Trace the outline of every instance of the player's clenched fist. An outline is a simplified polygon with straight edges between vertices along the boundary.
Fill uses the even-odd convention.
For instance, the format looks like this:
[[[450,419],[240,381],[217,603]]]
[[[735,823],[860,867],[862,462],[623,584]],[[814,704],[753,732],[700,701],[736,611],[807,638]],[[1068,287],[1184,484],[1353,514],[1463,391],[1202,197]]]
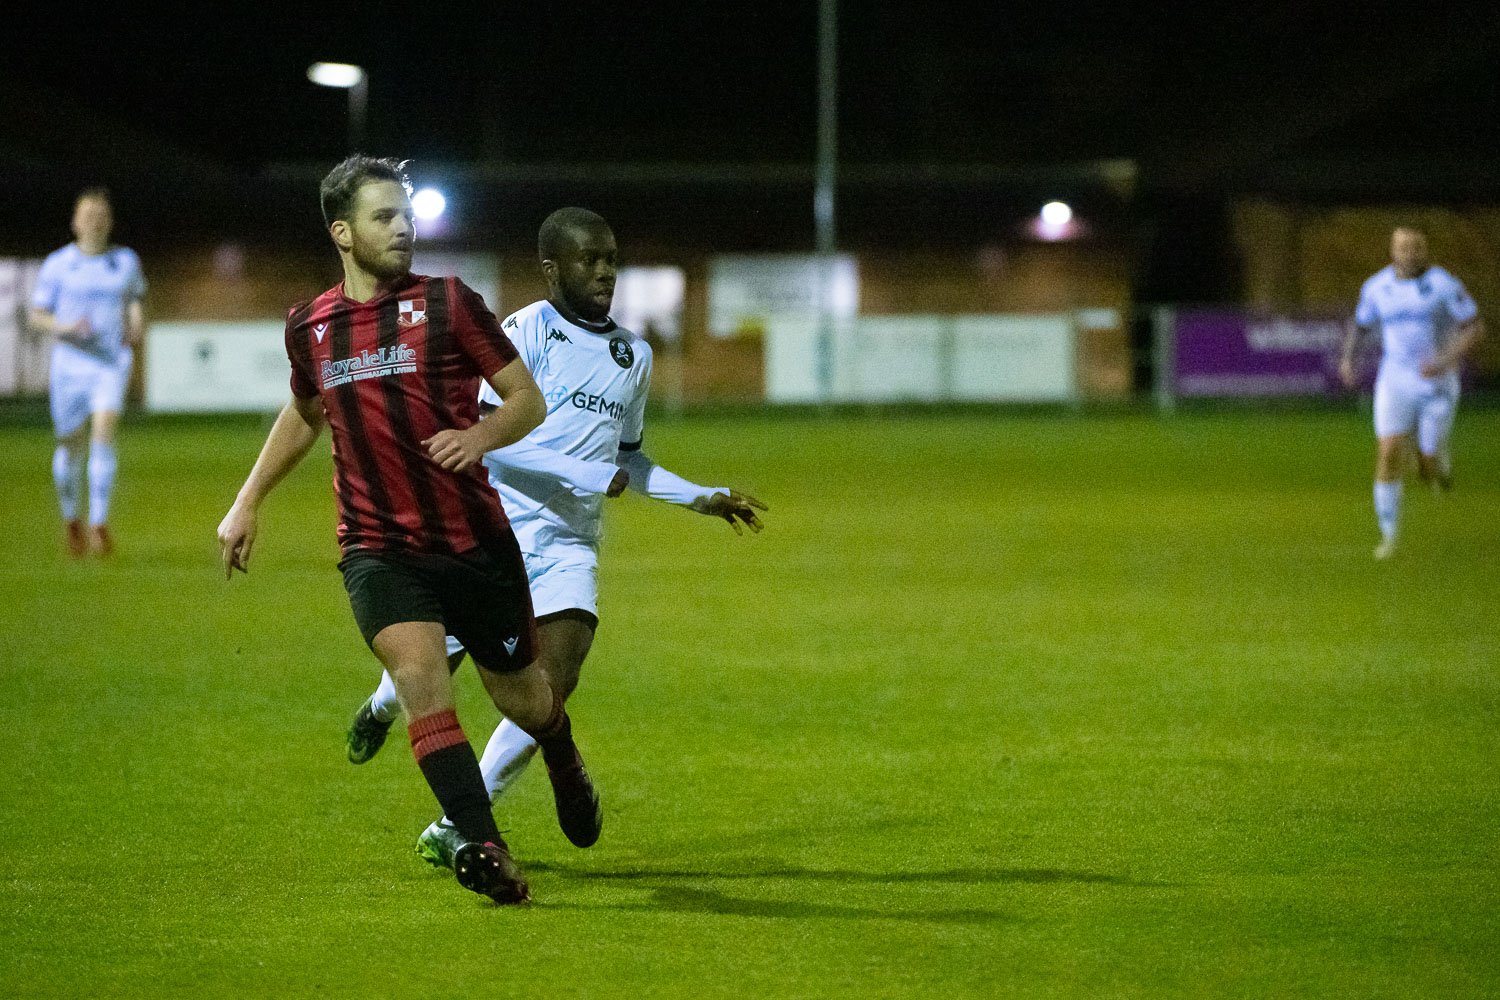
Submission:
[[[482,441],[478,441],[471,428],[464,431],[450,429],[441,431],[421,442],[428,450],[429,457],[443,468],[452,471],[462,471],[481,460],[486,450]]]

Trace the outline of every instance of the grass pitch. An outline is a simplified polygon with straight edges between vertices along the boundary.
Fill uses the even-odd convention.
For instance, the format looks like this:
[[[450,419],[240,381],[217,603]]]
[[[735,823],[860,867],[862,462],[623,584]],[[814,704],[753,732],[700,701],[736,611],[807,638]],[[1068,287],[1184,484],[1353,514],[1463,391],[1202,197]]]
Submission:
[[[114,560],[72,563],[60,555],[45,430],[0,430],[0,703],[8,718],[0,755],[0,994],[20,996],[1076,997],[1480,996],[1500,993],[1500,559],[1500,413],[1460,415],[1457,492],[1437,498],[1409,483],[1402,551],[1389,565],[1372,562],[1369,423],[1360,415],[729,417],[656,422],[647,441],[656,458],[699,481],[737,485],[771,504],[764,536],[735,538],[725,525],[631,495],[611,505],[602,576],[603,624],[574,707],[580,739],[606,800],[605,836],[594,850],[573,850],[555,828],[545,778],[533,772],[498,811],[537,900],[525,909],[495,909],[414,858],[413,838],[436,813],[399,728],[381,757],[361,768],[343,760],[343,727],[378,674],[354,627],[336,571],[328,460],[322,448],[268,503],[250,577],[220,580],[213,534],[264,435],[259,422],[141,422],[122,437]],[[459,714],[480,746],[494,717],[466,666]]]

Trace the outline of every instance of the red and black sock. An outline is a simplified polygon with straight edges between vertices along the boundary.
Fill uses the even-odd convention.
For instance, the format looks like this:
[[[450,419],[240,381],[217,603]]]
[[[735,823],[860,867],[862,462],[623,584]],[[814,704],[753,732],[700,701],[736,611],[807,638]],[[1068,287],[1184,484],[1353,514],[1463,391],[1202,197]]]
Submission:
[[[412,721],[408,727],[414,755],[429,785],[443,810],[460,834],[468,841],[490,842],[499,836],[477,759],[460,725],[455,712],[450,709]]]
[[[564,708],[563,698],[554,690],[553,710],[546,724],[528,733],[537,743],[549,770],[574,765],[578,759],[577,749],[572,737],[571,721]]]

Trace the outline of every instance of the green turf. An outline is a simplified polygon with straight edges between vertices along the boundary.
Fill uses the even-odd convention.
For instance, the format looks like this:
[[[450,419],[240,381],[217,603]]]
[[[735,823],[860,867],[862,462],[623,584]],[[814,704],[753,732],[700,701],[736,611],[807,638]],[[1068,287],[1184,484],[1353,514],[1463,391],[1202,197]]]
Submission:
[[[594,850],[575,851],[555,829],[543,776],[532,773],[500,813],[537,900],[527,909],[496,910],[416,860],[411,847],[435,810],[398,729],[381,757],[359,769],[343,760],[342,730],[377,674],[352,624],[336,571],[327,456],[308,461],[269,502],[250,578],[219,580],[213,530],[252,460],[264,427],[255,421],[132,425],[122,443],[115,561],[71,563],[60,557],[45,431],[0,430],[0,708],[7,716],[0,758],[0,995],[448,997],[1482,996],[1500,994],[1500,559],[1500,413],[1460,416],[1458,491],[1438,498],[1409,486],[1403,549],[1391,564],[1373,563],[1368,419],[1356,414],[1139,416],[726,417],[657,423],[649,438],[656,456],[689,475],[742,486],[771,504],[764,536],[738,539],[723,525],[631,496],[613,505],[602,575],[604,624],[574,707],[583,747],[606,796],[606,835]],[[479,741],[494,716],[466,670],[460,712]]]

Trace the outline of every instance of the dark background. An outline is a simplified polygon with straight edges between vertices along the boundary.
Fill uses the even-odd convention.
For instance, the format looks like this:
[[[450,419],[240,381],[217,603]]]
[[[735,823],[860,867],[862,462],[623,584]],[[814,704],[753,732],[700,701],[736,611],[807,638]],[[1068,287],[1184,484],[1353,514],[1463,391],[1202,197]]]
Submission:
[[[473,240],[525,238],[546,206],[577,195],[625,220],[651,215],[656,230],[688,243],[746,249],[811,247],[811,164],[815,145],[816,3],[492,4],[482,13],[422,5],[205,7],[195,13],[28,6],[12,21],[15,44],[0,65],[0,174],[11,193],[0,212],[0,250],[36,253],[65,242],[70,198],[85,183],[110,184],[119,203],[122,240],[144,247],[185,240],[319,241],[315,179],[346,152],[346,92],[310,85],[304,71],[313,60],[358,62],[371,74],[366,152],[413,157],[416,176],[438,178],[468,209],[454,237]],[[1224,248],[1225,207],[1234,196],[1260,194],[1311,201],[1444,203],[1495,202],[1500,186],[1494,151],[1500,147],[1500,21],[1492,4],[1352,8],[1295,3],[1165,7],[842,2],[840,16],[841,243],[981,245],[1048,196],[1069,196],[1109,234],[1150,244],[1142,272],[1145,298],[1217,298],[1235,279]],[[1123,187],[1086,169],[1098,160],[1128,160],[1135,180]]]

